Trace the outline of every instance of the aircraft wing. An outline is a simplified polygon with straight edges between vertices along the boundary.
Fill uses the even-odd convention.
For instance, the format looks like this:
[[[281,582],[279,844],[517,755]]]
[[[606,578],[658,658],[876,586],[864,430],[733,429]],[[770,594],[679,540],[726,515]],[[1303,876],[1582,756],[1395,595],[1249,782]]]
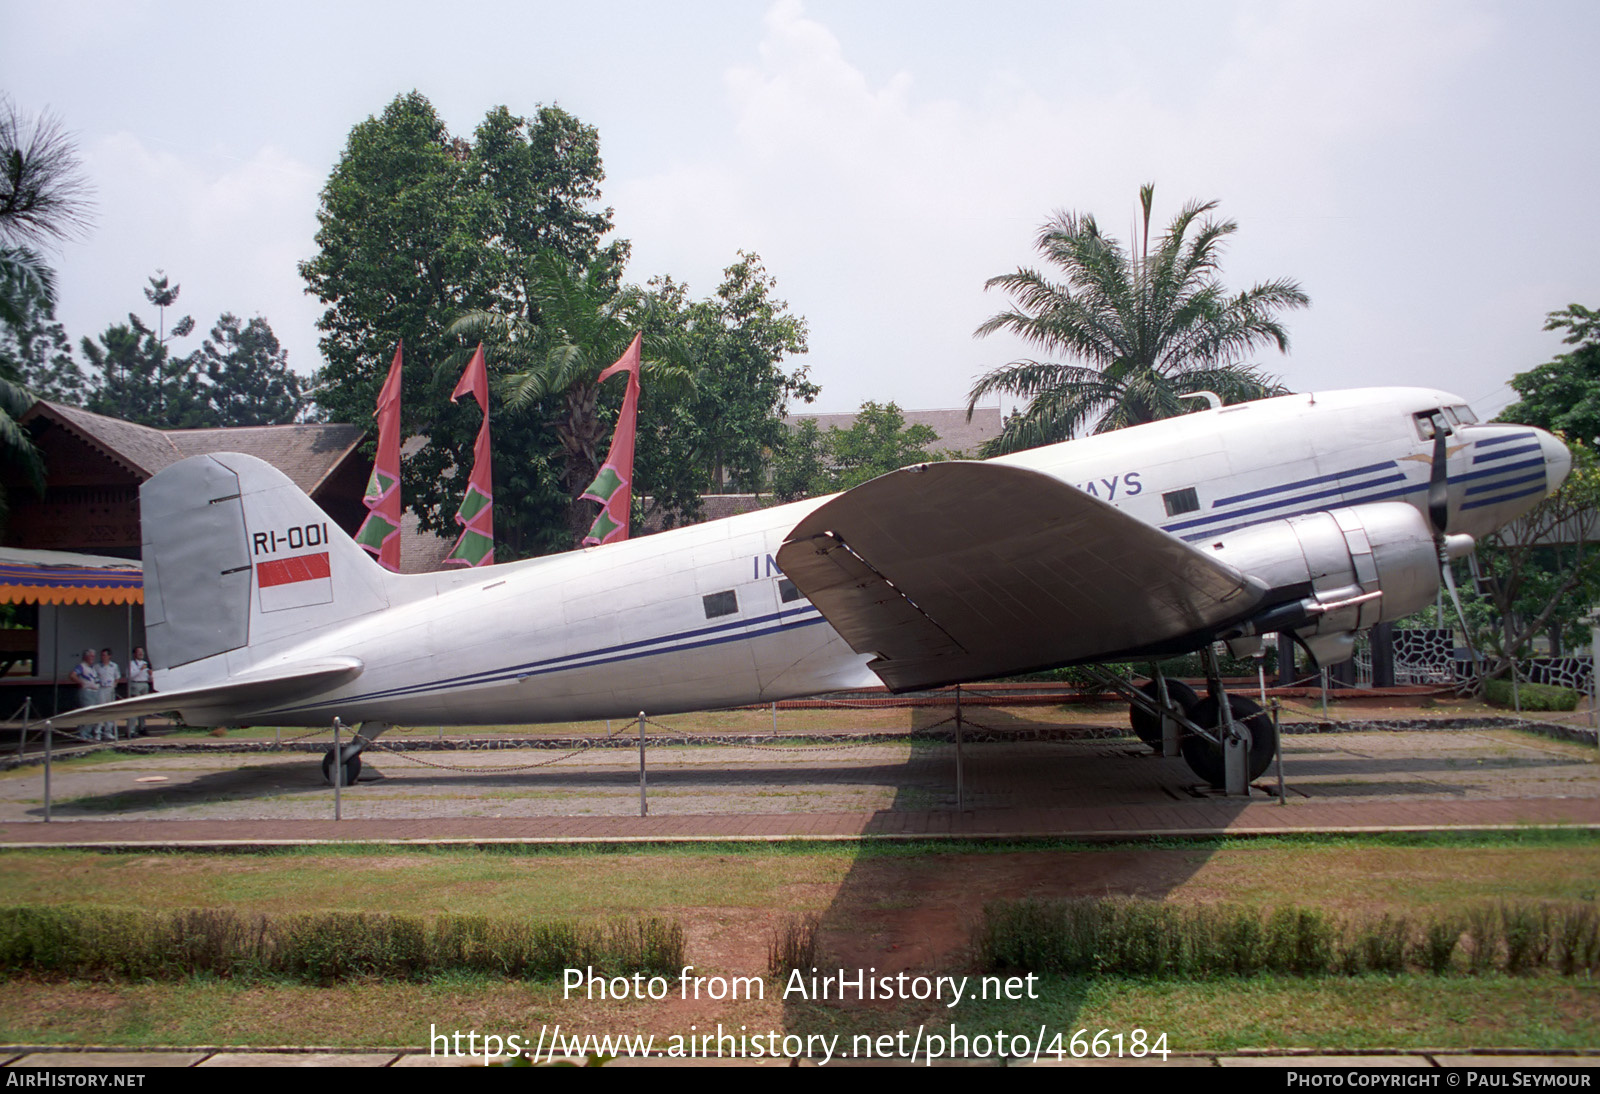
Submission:
[[[962,461],[914,466],[877,478],[825,502],[794,527],[776,557],[780,568],[857,652],[877,654],[869,666],[894,692],[967,681],[1072,663],[1104,660],[1211,632],[1257,609],[1267,591],[1259,581],[1051,476],[1016,466]]]
[[[173,691],[167,691],[81,708],[51,717],[50,723],[58,729],[176,711],[191,725],[228,724],[249,713],[312,697],[357,677],[364,665],[355,657],[334,657],[236,676],[224,683]]]

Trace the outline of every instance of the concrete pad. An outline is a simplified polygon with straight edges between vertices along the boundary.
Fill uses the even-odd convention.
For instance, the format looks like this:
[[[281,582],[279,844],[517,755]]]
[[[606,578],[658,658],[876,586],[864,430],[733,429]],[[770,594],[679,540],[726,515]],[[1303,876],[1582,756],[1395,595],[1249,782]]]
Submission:
[[[106,1052],[68,1051],[64,1052],[40,1052],[27,1054],[6,1065],[14,1067],[43,1067],[64,1069],[83,1068],[123,1068],[131,1070],[171,1067],[193,1067],[207,1055],[201,1052]]]
[[[1546,1067],[1573,1067],[1594,1068],[1600,1065],[1600,1055],[1476,1055],[1472,1054],[1452,1055],[1434,1054],[1434,1058],[1441,1067],[1485,1068]]]
[[[397,1059],[397,1054],[392,1053],[230,1052],[215,1054],[196,1066],[203,1067],[385,1067]]]
[[[1310,1056],[1217,1056],[1217,1065],[1225,1067],[1321,1068],[1391,1068],[1410,1067],[1425,1068],[1433,1066],[1426,1056],[1418,1055],[1319,1055]]]
[[[490,1057],[486,1064],[483,1057],[473,1056],[441,1055],[429,1055],[425,1053],[408,1053],[402,1055],[389,1066],[399,1068],[476,1067],[505,1064],[507,1058],[499,1056]]]

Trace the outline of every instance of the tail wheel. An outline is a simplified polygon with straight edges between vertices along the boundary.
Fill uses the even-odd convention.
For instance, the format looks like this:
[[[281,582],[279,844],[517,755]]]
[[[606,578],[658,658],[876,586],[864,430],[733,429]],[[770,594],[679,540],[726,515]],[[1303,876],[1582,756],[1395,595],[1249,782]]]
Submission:
[[[361,770],[361,763],[360,754],[356,753],[345,760],[343,780],[341,785],[347,787],[355,785]],[[325,755],[322,762],[322,773],[327,783],[331,786],[334,781],[333,767],[334,761],[334,752],[331,748]]]
[[[1258,778],[1271,766],[1277,745],[1277,737],[1271,718],[1260,705],[1243,696],[1229,695],[1229,702],[1234,721],[1247,727],[1251,737],[1247,771],[1250,782]],[[1184,737],[1180,745],[1183,757],[1195,774],[1214,787],[1221,788],[1226,785],[1225,761],[1221,745],[1190,733]],[[1189,718],[1197,724],[1222,734],[1222,717],[1220,704],[1209,696],[1200,700],[1188,712]]]
[[[1135,732],[1142,741],[1153,748],[1160,749],[1162,742],[1161,718],[1146,712],[1137,706],[1130,706],[1130,721]],[[1193,688],[1178,681],[1168,680],[1165,684],[1169,701],[1188,715],[1193,707],[1199,702],[1199,697]],[[1138,688],[1154,702],[1159,702],[1159,692],[1156,680],[1150,680]]]

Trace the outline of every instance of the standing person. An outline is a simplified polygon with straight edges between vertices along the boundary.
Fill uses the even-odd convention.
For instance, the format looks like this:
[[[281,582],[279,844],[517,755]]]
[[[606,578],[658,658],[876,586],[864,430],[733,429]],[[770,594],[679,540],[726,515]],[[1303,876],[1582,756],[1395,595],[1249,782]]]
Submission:
[[[135,647],[132,653],[128,673],[128,698],[149,694],[151,688],[151,672],[143,647]],[[144,736],[145,718],[141,717],[128,719],[128,737]]]
[[[99,677],[93,649],[85,649],[82,654],[80,662],[71,673],[71,678],[77,686],[77,703],[79,708],[95,705],[99,702]],[[97,735],[98,725],[85,725],[76,732],[79,740],[93,740]]]
[[[112,650],[108,647],[101,650],[99,663],[96,667],[100,696],[98,701],[102,703],[114,702],[116,698],[116,687],[121,675],[120,667],[112,660]],[[115,740],[117,736],[117,726],[114,720],[100,724],[100,737],[104,740]]]

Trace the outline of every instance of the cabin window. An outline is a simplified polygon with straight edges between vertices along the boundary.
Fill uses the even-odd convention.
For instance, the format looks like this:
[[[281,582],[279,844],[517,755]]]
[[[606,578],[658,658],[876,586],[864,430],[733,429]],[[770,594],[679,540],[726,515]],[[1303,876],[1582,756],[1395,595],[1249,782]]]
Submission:
[[[706,618],[711,619],[738,613],[736,594],[734,589],[703,595],[704,610]]]
[[[1170,517],[1197,511],[1200,509],[1196,488],[1191,487],[1163,494],[1166,515]]]
[[[783,603],[788,603],[803,599],[803,595],[791,580],[785,578],[779,580],[779,590],[780,598]]]

